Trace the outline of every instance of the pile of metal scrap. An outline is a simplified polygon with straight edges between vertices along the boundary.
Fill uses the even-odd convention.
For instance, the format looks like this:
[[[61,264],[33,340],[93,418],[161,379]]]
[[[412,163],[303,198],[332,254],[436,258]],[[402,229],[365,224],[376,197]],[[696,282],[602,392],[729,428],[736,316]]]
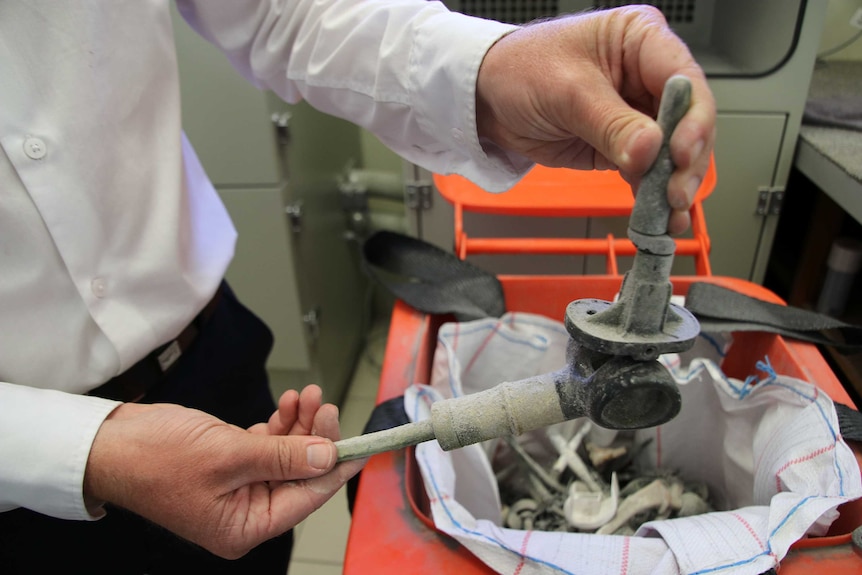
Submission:
[[[712,511],[707,486],[702,482],[689,482],[668,470],[639,470],[635,464],[636,455],[647,444],[635,442],[634,432],[617,432],[599,428],[586,419],[575,421],[575,426],[554,426],[521,438],[509,437],[502,441],[492,463],[498,480],[503,507],[502,522],[504,526],[516,529],[632,535],[643,522],[689,516]],[[539,456],[535,452],[551,452],[556,458]],[[575,427],[569,437],[564,436],[565,427]]]

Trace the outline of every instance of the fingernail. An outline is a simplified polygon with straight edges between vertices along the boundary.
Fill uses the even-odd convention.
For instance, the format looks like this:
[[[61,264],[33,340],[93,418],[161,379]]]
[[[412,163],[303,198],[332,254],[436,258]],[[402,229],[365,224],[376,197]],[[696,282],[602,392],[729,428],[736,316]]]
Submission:
[[[622,151],[618,162],[616,162],[617,166],[621,166],[625,169],[632,169],[632,162],[636,161],[636,156],[641,155],[644,149],[643,143],[639,141],[642,137],[652,126],[641,124],[635,128],[629,136],[625,146]],[[614,163],[610,158],[609,163]]]
[[[623,160],[619,163],[625,164],[629,163],[636,147],[639,136],[644,131],[644,127],[637,127],[630,135],[621,153],[620,159]]]
[[[690,204],[693,200],[701,184],[701,178],[696,176],[690,178],[685,186],[684,190]]]
[[[333,449],[331,445],[320,443],[307,446],[307,464],[311,467],[317,469],[328,469],[330,466],[333,454]]]

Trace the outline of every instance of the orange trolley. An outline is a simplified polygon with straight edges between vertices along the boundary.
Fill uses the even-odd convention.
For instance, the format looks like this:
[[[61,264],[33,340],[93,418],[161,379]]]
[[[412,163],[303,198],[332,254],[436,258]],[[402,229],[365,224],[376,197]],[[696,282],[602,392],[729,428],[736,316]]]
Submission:
[[[621,284],[615,256],[635,253],[623,239],[524,240],[470,238],[463,229],[462,211],[473,210],[502,214],[565,216],[617,216],[630,214],[633,202],[628,186],[613,172],[570,173],[536,168],[512,191],[498,195],[487,194],[458,177],[434,177],[440,193],[456,206],[456,251],[463,257],[472,253],[534,253],[605,254],[608,274],[593,276],[500,276],[507,309],[562,319],[566,305],[573,300],[585,298],[613,299]],[[429,506],[412,448],[371,456],[360,478],[343,568],[347,575],[429,573],[489,574],[493,571],[456,541],[435,529],[429,514]],[[377,404],[398,396],[413,382],[429,382],[438,328],[453,317],[425,314],[398,300],[393,311],[377,399]],[[815,383],[835,401],[854,406],[852,401],[815,346],[766,333],[734,333],[734,342],[721,365],[726,374],[744,380],[757,361],[767,355],[776,372]],[[862,574],[862,551],[851,543],[851,532],[862,524],[862,499],[840,506],[840,515],[826,536],[799,540],[781,564],[781,575],[797,575],[811,573]],[[684,295],[694,282],[711,282],[770,302],[783,303],[774,293],[756,284],[735,278],[711,276],[708,260],[709,243],[701,203],[715,185],[715,171],[712,165],[691,210],[694,239],[678,241],[678,255],[694,256],[698,275],[671,278],[675,294]],[[851,445],[862,470],[862,445]],[[585,180],[598,187],[581,188]]]
[[[500,215],[561,217],[609,217],[630,215],[634,204],[634,198],[628,185],[615,171],[579,171],[536,166],[512,190],[499,194],[491,194],[460,176],[434,176],[435,184],[441,195],[454,205],[454,251],[463,260],[469,255],[513,253],[568,255],[604,255],[607,259],[606,273],[610,275],[618,275],[617,256],[633,256],[637,249],[628,238],[616,238],[609,234],[606,238],[491,238],[471,237],[465,228],[464,212],[477,212]],[[715,163],[712,159],[690,210],[692,238],[676,238],[676,256],[690,256],[694,258],[696,275],[712,275],[708,259],[710,244],[702,203],[712,192],[716,183]]]

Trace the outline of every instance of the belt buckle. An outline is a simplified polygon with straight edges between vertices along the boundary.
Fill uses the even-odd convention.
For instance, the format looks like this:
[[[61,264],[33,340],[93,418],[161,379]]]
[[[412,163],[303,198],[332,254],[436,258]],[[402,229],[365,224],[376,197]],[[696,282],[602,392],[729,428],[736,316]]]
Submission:
[[[173,340],[163,351],[158,354],[157,359],[162,372],[165,372],[179,359],[182,354],[182,350],[178,340]]]

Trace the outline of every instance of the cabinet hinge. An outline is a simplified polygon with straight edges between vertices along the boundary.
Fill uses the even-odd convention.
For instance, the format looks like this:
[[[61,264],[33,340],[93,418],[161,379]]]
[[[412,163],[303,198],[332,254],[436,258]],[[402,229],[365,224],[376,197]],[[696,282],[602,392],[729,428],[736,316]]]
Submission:
[[[420,184],[407,184],[405,187],[405,201],[406,205],[409,209],[420,210],[429,210],[432,206],[432,185],[419,183]]]
[[[302,319],[303,323],[305,324],[309,335],[310,343],[314,343],[318,340],[320,335],[321,307],[318,305],[303,314]]]
[[[785,191],[784,187],[770,187],[764,186],[758,188],[758,192],[756,210],[756,215],[767,216],[775,216],[780,215],[784,199]]]
[[[271,120],[275,130],[278,145],[283,147],[288,145],[291,139],[290,126],[290,121],[292,117],[289,112],[284,112],[282,113],[273,113],[271,116]]]
[[[301,200],[297,200],[297,201],[287,205],[285,208],[285,212],[288,218],[291,230],[295,234],[302,231],[303,209],[303,204]]]

